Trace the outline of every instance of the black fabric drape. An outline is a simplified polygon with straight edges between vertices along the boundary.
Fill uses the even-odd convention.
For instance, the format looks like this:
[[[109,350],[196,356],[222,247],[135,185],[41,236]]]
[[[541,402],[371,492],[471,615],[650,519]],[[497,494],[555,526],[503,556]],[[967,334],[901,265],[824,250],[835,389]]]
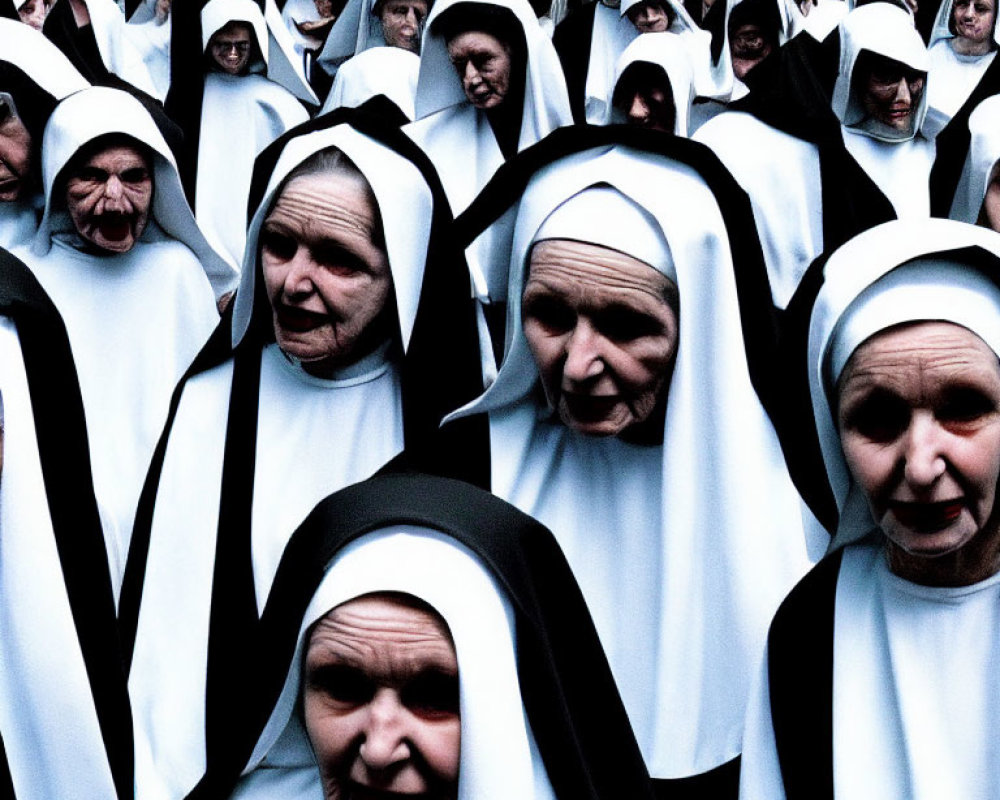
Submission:
[[[22,350],[48,507],[72,615],[110,767],[119,800],[128,800],[133,794],[133,750],[130,707],[123,673],[110,574],[103,532],[94,491],[83,403],[66,329],[59,314],[29,269],[6,251],[0,250],[0,313],[15,321]]]
[[[552,40],[560,60],[566,81],[571,110],[575,123],[585,124],[585,101],[587,72],[589,65],[592,36],[597,4],[600,0],[596,1],[574,11],[556,26]]]
[[[320,503],[293,535],[283,555],[263,614],[255,653],[257,691],[246,699],[202,781],[189,796],[190,800],[228,797],[279,695],[292,658],[302,617],[331,560],[343,547],[364,534],[393,525],[410,524],[438,529],[468,547],[482,560],[511,600],[516,619],[518,675],[527,715],[556,796],[563,800],[650,800],[653,796],[648,776],[586,606],[562,552],[547,529],[499,499],[462,482],[424,475],[387,473],[338,492]]]

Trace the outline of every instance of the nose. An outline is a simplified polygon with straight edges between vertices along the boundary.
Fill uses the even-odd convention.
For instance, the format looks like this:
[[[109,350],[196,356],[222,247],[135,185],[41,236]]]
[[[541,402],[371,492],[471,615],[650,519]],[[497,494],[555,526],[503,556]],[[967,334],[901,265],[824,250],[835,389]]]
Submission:
[[[314,267],[313,259],[305,247],[299,245],[295,253],[289,261],[283,288],[287,298],[301,299],[310,295],[315,291],[315,285],[312,278],[312,271]]]
[[[640,94],[637,92],[633,98],[627,113],[628,119],[635,122],[645,122],[649,115],[649,109],[647,105]]]
[[[474,64],[470,61],[466,63],[463,78],[463,82],[468,86],[474,86],[479,84],[481,78],[479,73]]]
[[[587,382],[601,375],[604,371],[605,366],[602,358],[602,338],[587,321],[580,319],[567,340],[565,347],[566,356],[563,371],[563,377],[570,384]]]
[[[414,30],[418,27],[419,23],[417,18],[415,9],[409,8],[406,12],[405,23],[407,28]]]
[[[359,750],[360,757],[369,770],[384,770],[409,758],[411,753],[409,741],[407,737],[406,712],[393,692],[389,690],[384,689],[377,692],[369,705],[369,711],[363,732],[364,737]]]
[[[909,104],[911,100],[911,94],[907,80],[904,78],[899,81],[897,85],[897,89],[895,98],[895,102]]]
[[[944,438],[947,434],[941,428],[937,421],[929,414],[915,413],[911,421],[904,443],[904,478],[911,487],[918,489],[931,487],[945,472],[947,467],[943,449]]]

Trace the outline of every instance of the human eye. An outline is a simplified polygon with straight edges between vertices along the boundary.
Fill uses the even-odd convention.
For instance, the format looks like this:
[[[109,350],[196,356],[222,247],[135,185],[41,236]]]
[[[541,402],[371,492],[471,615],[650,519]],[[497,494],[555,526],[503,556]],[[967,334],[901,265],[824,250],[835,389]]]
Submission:
[[[311,254],[316,263],[328,270],[339,275],[351,275],[366,271],[367,263],[358,254],[335,242],[323,242],[311,248]]]
[[[576,315],[565,303],[558,298],[548,294],[533,294],[525,297],[523,316],[524,320],[533,322],[550,333],[563,333],[572,329],[576,321]]]
[[[262,251],[273,257],[286,262],[293,257],[298,248],[298,243],[293,237],[279,230],[271,228],[264,228],[261,237],[261,243]]]
[[[85,182],[104,182],[108,180],[109,176],[106,171],[96,167],[83,167],[79,172],[77,176],[78,180]]]
[[[402,703],[416,714],[426,717],[441,717],[454,715],[459,712],[459,687],[458,676],[437,670],[429,670],[420,673],[404,686],[401,695]]]
[[[138,183],[144,181],[148,178],[148,170],[144,167],[134,167],[123,171],[120,176],[122,181],[128,183]]]
[[[597,317],[597,325],[601,332],[610,339],[621,342],[626,342],[662,332],[663,327],[658,320],[644,313],[631,309],[618,306],[613,306],[602,311]]]
[[[324,695],[335,704],[343,706],[360,706],[370,701],[376,691],[374,685],[361,669],[341,664],[327,664],[309,670],[306,679],[309,690]]]
[[[948,392],[936,410],[936,417],[944,424],[962,425],[976,422],[998,410],[995,400],[978,389],[971,387],[961,387]]]
[[[856,401],[847,403],[843,410],[841,427],[859,434],[870,441],[886,443],[895,440],[905,431],[909,424],[910,414],[909,406],[900,398],[888,392],[878,390],[866,394]]]

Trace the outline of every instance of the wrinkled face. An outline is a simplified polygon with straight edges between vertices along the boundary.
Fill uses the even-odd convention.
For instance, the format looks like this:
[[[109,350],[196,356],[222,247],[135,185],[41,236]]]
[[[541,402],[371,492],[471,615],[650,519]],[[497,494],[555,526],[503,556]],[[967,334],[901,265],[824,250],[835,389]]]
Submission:
[[[760,25],[752,24],[745,24],[738,27],[730,36],[730,50],[732,59],[733,71],[735,77],[742,81],[748,72],[772,52],[772,45],[767,39]]]
[[[905,68],[902,64],[887,59],[879,59],[862,84],[862,104],[870,117],[885,125],[900,131],[907,131],[911,129],[914,114],[918,108],[923,91],[926,74]]]
[[[531,250],[529,272],[523,295],[522,320],[525,335],[536,363],[547,401],[564,424],[580,432],[596,436],[612,436],[648,419],[666,392],[678,342],[678,316],[666,298],[674,287],[671,281],[646,263],[606,247],[566,240],[544,240]]]
[[[362,180],[347,173],[300,176],[286,185],[261,230],[261,260],[267,296],[271,301],[276,342],[285,353],[303,362],[304,368],[318,376],[355,361],[389,335],[385,312],[392,292],[392,282],[387,254],[380,244],[381,234],[377,211],[368,186]]]
[[[502,104],[508,93],[510,86],[512,66],[510,47],[492,35],[481,31],[469,31],[457,35],[447,42],[449,57],[461,80],[466,97],[473,106],[483,110],[495,108]]]
[[[987,43],[992,37],[996,14],[996,5],[995,0],[955,0],[952,11],[955,34],[977,44]]]
[[[17,10],[19,19],[24,23],[37,30],[41,31],[46,18],[51,8],[51,3],[46,0],[26,0]]]
[[[1000,476],[1000,368],[996,354],[978,337],[963,327],[941,321],[898,326],[871,337],[853,353],[838,383],[839,404],[837,418],[842,446],[852,475],[865,494],[874,518],[886,537],[894,570],[905,577],[930,559],[949,559],[972,582],[996,571],[996,555],[1000,550],[996,504],[997,481]]]
[[[628,9],[626,16],[640,33],[661,32],[668,30],[670,23],[670,17],[666,7],[656,2],[642,2]]]
[[[118,145],[101,150],[70,171],[66,186],[66,201],[70,217],[78,234],[84,240],[112,253],[123,253],[132,249],[146,227],[153,195],[152,165],[138,148],[127,145]]]
[[[459,681],[457,659],[446,623],[436,613],[408,606],[390,595],[368,595],[340,605],[316,623],[308,643],[304,667],[303,708],[306,729],[318,762],[326,800],[371,800],[410,796],[434,800],[448,800],[456,797],[460,750]]]
[[[248,23],[240,22],[230,22],[213,34],[209,42],[208,49],[214,61],[223,72],[232,75],[239,75],[244,73],[248,65],[251,54],[253,38],[252,28]]]
[[[398,47],[419,55],[423,25],[427,15],[428,9],[426,0],[384,0],[379,6],[378,15],[380,19],[384,38],[387,46]]]
[[[0,92],[0,202],[11,202],[20,198],[27,182],[31,167],[31,150],[32,140],[30,134],[17,114],[13,101],[9,94]]]
[[[334,16],[332,0],[314,0],[314,5],[319,16],[323,19],[328,19]]]

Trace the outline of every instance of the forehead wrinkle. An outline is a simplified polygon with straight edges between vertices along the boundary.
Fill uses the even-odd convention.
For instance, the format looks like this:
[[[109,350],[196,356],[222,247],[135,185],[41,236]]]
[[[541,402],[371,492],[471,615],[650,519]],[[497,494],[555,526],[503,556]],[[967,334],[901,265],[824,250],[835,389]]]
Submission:
[[[304,186],[298,181],[293,181],[282,193],[266,221],[292,223],[310,230],[329,228],[374,240],[374,218],[370,211],[370,201],[359,190],[355,199],[365,200],[363,209],[345,200],[339,193],[327,192]]]
[[[618,251],[596,245],[567,241],[557,244],[550,240],[541,242],[532,250],[526,287],[534,281],[561,294],[567,284],[574,289],[598,297],[610,291],[639,291],[663,302],[666,290],[673,283],[667,277],[648,264]]]

